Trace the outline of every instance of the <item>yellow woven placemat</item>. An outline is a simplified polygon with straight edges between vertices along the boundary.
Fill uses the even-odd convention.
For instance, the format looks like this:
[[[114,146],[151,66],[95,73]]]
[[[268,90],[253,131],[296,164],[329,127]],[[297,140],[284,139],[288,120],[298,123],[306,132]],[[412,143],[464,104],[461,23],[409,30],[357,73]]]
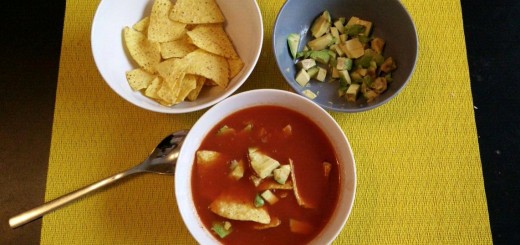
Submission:
[[[419,37],[420,56],[414,76],[402,93],[390,102],[378,109],[356,114],[331,113],[341,126],[351,142],[357,163],[358,183],[357,195],[350,219],[336,241],[339,244],[492,244],[472,103],[460,4],[458,0],[426,1],[402,0],[415,21]],[[110,90],[98,73],[91,55],[90,41],[90,27],[98,1],[68,0],[66,9],[53,130],[45,199],[49,200],[127,168],[143,160],[161,138],[173,131],[190,127],[204,111],[181,115],[167,115],[149,112],[130,105]],[[193,244],[194,240],[182,223],[175,202],[172,176],[147,175],[137,176],[50,214],[43,219],[41,244]],[[274,20],[284,1],[258,0],[264,20],[265,36],[263,51],[259,63],[251,77],[239,91],[261,88],[289,89],[276,67],[270,42]]]

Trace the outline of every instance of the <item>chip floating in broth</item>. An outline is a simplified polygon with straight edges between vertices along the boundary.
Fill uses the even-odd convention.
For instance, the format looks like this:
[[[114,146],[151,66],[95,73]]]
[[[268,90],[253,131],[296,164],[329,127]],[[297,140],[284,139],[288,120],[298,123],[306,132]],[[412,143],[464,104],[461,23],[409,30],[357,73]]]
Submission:
[[[128,82],[133,91],[140,91],[146,96],[165,106],[172,106],[187,101],[195,101],[206,87],[214,87],[213,92],[226,89],[230,81],[243,69],[244,65],[223,27],[225,19],[217,3],[213,0],[154,0],[151,10],[150,16],[146,16],[130,27],[124,27],[123,32],[125,46],[131,58],[139,67],[125,73]]]

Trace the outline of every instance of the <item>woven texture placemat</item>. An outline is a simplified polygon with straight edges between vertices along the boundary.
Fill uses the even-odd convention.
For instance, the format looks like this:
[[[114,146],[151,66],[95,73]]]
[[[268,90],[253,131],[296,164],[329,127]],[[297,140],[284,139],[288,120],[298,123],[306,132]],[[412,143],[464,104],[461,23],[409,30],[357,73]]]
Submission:
[[[419,59],[412,79],[404,90],[390,102],[377,109],[355,114],[331,113],[341,126],[350,142],[356,159],[358,179],[357,194],[353,210],[347,224],[336,240],[336,244],[488,244],[492,243],[473,109],[460,3],[456,0],[426,1],[402,0],[416,23],[419,39]],[[95,10],[99,1],[67,0],[51,147],[45,198],[47,201],[130,167],[143,160],[160,139],[173,131],[190,128],[205,110],[181,115],[170,115],[154,113],[137,108],[116,95],[105,83],[97,71],[91,54],[90,30]],[[44,217],[41,244],[191,244],[195,243],[181,220],[176,204],[172,176],[145,174],[128,179],[119,184],[90,196]],[[265,37],[263,50],[258,64],[250,78],[237,92],[260,88],[289,89],[276,67],[271,46],[273,22],[284,1],[258,0],[264,20]]]

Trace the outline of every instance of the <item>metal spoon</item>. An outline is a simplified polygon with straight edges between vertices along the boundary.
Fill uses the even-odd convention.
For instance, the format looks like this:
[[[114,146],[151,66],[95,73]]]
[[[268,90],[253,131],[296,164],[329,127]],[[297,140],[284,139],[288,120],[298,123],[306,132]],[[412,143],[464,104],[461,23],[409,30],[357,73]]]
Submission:
[[[177,159],[183,142],[187,134],[188,130],[183,130],[172,133],[162,140],[152,152],[149,157],[140,164],[132,168],[109,177],[70,193],[48,202],[40,206],[27,211],[9,219],[10,228],[15,228],[21,226],[41,217],[46,214],[92,192],[109,185],[123,178],[133,174],[146,172],[162,174],[168,174],[173,175]]]

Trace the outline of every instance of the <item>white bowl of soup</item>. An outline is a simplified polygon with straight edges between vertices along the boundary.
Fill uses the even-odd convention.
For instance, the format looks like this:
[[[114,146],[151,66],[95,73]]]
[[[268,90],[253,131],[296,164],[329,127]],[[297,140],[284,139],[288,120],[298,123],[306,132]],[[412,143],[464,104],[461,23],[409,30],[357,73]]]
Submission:
[[[353,205],[356,186],[356,175],[355,162],[351,148],[343,131],[327,112],[311,101],[299,95],[282,90],[260,89],[241,93],[226,99],[209,110],[197,121],[188,134],[180,153],[175,174],[175,194],[181,215],[189,231],[199,244],[327,244],[332,242],[344,228]]]

